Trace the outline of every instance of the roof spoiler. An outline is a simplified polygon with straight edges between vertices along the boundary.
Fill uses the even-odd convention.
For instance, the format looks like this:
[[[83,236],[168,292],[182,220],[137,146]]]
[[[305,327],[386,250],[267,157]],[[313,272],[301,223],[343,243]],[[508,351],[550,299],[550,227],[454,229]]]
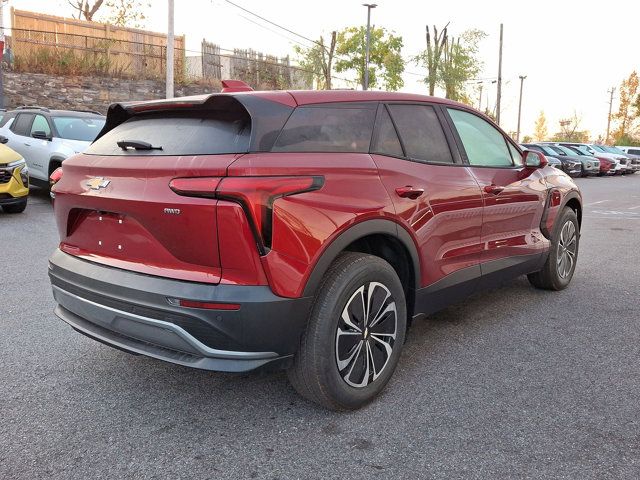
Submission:
[[[249,85],[244,82],[240,80],[221,80],[222,87],[221,93],[241,92],[252,91],[254,90]]]

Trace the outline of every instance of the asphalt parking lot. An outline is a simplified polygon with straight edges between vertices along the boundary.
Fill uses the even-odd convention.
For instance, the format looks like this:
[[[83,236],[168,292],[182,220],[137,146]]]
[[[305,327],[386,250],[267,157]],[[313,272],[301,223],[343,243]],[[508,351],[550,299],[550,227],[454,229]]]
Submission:
[[[42,192],[35,192],[24,215],[0,215],[0,242],[3,252],[0,274],[0,479],[75,478],[448,478],[640,478],[640,176],[578,179],[586,202],[579,258],[573,284],[563,292],[551,293],[532,289],[524,276],[501,289],[484,293],[414,324],[397,371],[387,389],[373,404],[357,412],[338,414],[320,409],[297,396],[283,374],[234,376],[193,370],[110,349],[76,333],[53,315],[53,302],[47,276],[47,258],[58,242],[50,204]]]

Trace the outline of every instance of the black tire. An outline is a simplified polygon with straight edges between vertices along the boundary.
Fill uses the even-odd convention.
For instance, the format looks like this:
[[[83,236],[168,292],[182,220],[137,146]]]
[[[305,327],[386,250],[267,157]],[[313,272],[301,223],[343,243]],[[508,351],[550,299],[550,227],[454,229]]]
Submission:
[[[389,263],[378,257],[361,253],[345,252],[336,259],[327,272],[319,288],[311,310],[307,329],[303,335],[292,366],[288,371],[289,380],[297,391],[305,398],[332,410],[351,410],[359,408],[373,400],[386,386],[396,367],[406,335],[406,306],[404,290],[396,273]],[[377,310],[376,315],[368,320],[369,325],[362,329],[367,317],[364,308],[360,308],[362,323],[357,316],[358,299],[362,306],[371,292],[371,311]],[[395,337],[390,332],[393,325],[393,302],[395,302]],[[384,346],[381,339],[387,339],[390,350]],[[344,311],[352,324],[346,323],[343,316]],[[369,368],[371,361],[374,365],[372,374]],[[375,364],[381,369],[376,372]]]
[[[21,213],[26,209],[27,203],[27,198],[25,197],[23,201],[9,205],[5,205],[1,208],[7,213],[14,214]]]
[[[543,268],[539,271],[528,275],[529,282],[537,288],[558,291],[567,287],[572,279],[578,259],[580,234],[579,225],[575,211],[566,206],[559,216],[552,234],[550,249],[547,260]]]

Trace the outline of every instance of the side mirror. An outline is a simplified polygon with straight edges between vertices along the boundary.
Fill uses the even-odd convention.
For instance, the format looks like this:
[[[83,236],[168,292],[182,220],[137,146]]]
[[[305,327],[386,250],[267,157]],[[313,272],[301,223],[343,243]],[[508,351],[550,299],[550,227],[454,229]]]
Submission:
[[[4,144],[8,143],[9,139],[6,137],[2,135],[0,135],[0,144]]]
[[[540,152],[531,150],[525,150],[523,153],[523,162],[526,167],[531,168],[542,168],[548,165],[548,161],[544,154]]]
[[[51,140],[51,136],[46,133],[47,132],[41,131],[35,131],[32,133],[32,137],[37,139],[46,140]]]

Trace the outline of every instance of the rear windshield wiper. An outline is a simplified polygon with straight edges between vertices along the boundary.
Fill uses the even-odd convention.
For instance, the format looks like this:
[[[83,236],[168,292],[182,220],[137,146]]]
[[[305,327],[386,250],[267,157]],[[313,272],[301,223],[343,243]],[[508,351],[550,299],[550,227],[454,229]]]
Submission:
[[[130,148],[137,150],[162,150],[162,146],[154,146],[147,142],[136,140],[122,140],[117,142],[117,144],[121,149],[126,150]]]

